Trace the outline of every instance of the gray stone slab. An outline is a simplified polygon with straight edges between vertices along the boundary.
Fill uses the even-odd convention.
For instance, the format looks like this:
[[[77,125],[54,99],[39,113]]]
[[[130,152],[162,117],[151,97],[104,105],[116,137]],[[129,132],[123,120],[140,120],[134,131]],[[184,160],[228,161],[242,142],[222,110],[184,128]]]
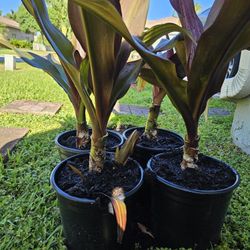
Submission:
[[[209,108],[208,113],[209,116],[227,116],[231,114],[231,112],[225,109],[221,108]]]
[[[29,132],[29,129],[25,128],[12,128],[0,127],[0,153],[2,156],[4,160],[6,160],[8,155],[8,151],[10,151],[11,152],[19,141]]]
[[[9,113],[16,113],[27,114],[46,115],[54,115],[58,112],[62,105],[63,104],[58,103],[44,102],[39,101],[23,100],[17,100],[5,106],[0,109],[0,112]]]
[[[148,114],[148,108],[146,107],[138,106],[134,105],[120,104],[119,107],[119,112],[116,108],[115,111],[116,113],[121,114],[133,115],[142,116],[147,116]]]

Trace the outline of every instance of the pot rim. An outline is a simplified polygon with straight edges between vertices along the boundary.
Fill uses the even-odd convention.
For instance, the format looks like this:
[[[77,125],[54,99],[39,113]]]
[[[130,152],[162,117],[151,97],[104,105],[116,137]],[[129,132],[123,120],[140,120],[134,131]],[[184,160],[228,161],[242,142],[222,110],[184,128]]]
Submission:
[[[184,139],[177,133],[166,129],[158,128],[157,129],[157,130],[167,132],[172,134],[181,141],[183,142],[183,145],[174,149],[174,152],[183,150],[184,144]],[[166,148],[158,148],[148,147],[137,144],[136,145],[135,147],[142,149],[145,149],[150,150],[157,153],[161,153],[165,151],[166,152],[171,153],[171,150],[166,150]],[[137,129],[145,129],[145,127],[141,127],[143,126],[139,127],[132,127],[125,130],[122,134],[123,137],[126,141],[128,138],[126,134],[129,131]]]
[[[204,195],[214,195],[227,193],[235,189],[239,186],[240,182],[240,176],[238,172],[232,167],[223,161],[220,160],[210,156],[204,155],[203,156],[207,157],[213,160],[214,161],[223,163],[226,166],[235,174],[235,182],[231,185],[226,188],[215,190],[203,190],[186,188],[177,184],[175,184],[167,180],[162,177],[158,176],[153,170],[151,166],[152,165],[152,161],[154,157],[164,155],[170,155],[166,153],[161,153],[152,157],[151,157],[147,164],[147,168],[150,172],[154,173],[156,179],[160,182],[174,189],[193,194]]]
[[[92,204],[96,202],[96,199],[82,198],[78,198],[80,197],[73,196],[67,193],[61,189],[60,188],[57,184],[55,178],[56,175],[58,170],[64,166],[67,161],[82,156],[89,155],[89,152],[85,152],[80,154],[72,156],[62,161],[58,164],[56,166],[52,171],[52,172],[50,176],[50,182],[54,190],[56,191],[57,195],[59,195],[65,198],[75,202],[86,203],[92,203]],[[142,168],[139,163],[135,160],[131,158],[130,159],[134,161],[139,168],[140,172],[140,179],[139,181],[133,189],[125,193],[125,197],[128,197],[135,193],[138,189],[142,186],[144,178],[144,172]],[[109,152],[106,153],[113,154],[115,153]]]
[[[77,131],[74,129],[72,130],[64,131],[57,135],[55,139],[55,143],[57,147],[61,148],[67,151],[75,152],[79,154],[81,154],[89,150],[83,150],[75,148],[68,147],[64,145],[62,145],[59,141],[62,136],[67,133],[74,133]],[[120,143],[108,149],[114,149],[123,145],[124,141],[124,137],[119,133],[118,132],[113,130],[107,129],[107,132],[110,134],[114,134],[116,136],[120,139]],[[90,131],[93,131],[91,130],[93,129],[89,128]]]

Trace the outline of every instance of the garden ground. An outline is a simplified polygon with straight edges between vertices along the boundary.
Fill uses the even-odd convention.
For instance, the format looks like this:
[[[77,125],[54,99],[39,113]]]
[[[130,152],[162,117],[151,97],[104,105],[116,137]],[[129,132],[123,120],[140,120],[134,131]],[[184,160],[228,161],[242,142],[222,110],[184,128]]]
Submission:
[[[0,107],[15,100],[38,100],[64,103],[61,110],[55,117],[14,114],[0,114],[0,126],[11,127],[26,127],[30,129],[30,133],[19,143],[14,152],[9,155],[9,161],[4,165],[0,160],[0,250],[19,249],[23,250],[32,249],[65,249],[62,234],[58,209],[56,205],[56,197],[49,183],[49,177],[53,168],[60,160],[54,144],[54,139],[57,134],[65,130],[74,128],[74,119],[73,110],[65,93],[59,88],[55,82],[41,71],[33,69],[26,65],[19,63],[15,72],[3,72],[3,65],[0,64]],[[235,105],[221,100],[212,100],[209,107],[221,107],[229,110],[233,113],[228,116],[211,116],[206,123],[202,117],[200,125],[201,143],[201,152],[216,157],[228,163],[237,169],[241,176],[241,184],[234,194],[222,235],[222,243],[214,249],[221,250],[235,250],[239,249],[246,250],[250,249],[250,176],[249,172],[250,158],[231,143],[230,131]],[[180,116],[170,104],[166,97],[163,106],[164,113],[159,119],[159,126],[184,134],[184,125]],[[134,89],[130,89],[128,95],[122,99],[120,103],[128,103],[136,105],[148,106],[151,101],[149,85],[143,93],[139,93]],[[121,124],[143,126],[147,118],[130,115],[112,115],[109,126],[114,127]]]

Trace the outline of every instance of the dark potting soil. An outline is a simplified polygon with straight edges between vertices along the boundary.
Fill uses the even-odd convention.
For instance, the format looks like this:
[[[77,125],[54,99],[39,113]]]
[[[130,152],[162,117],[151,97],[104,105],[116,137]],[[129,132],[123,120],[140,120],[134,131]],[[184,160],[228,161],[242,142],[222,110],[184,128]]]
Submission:
[[[166,151],[170,151],[183,146],[183,141],[169,131],[160,130],[159,128],[157,135],[157,137],[156,138],[151,140],[149,139],[145,136],[143,136],[144,130],[144,128],[137,128],[137,129],[141,134],[141,135],[137,143],[137,145],[144,147],[159,149],[165,149]],[[132,130],[127,133],[127,137],[128,136],[135,130]]]
[[[62,138],[60,142],[63,145],[70,148],[77,149],[76,146],[76,136],[70,136],[66,138]],[[117,137],[111,134],[108,134],[106,145],[107,149],[113,148],[119,144],[120,143],[120,139]],[[84,148],[80,148],[83,150],[90,150],[90,141]]]
[[[182,159],[182,155],[180,154],[170,157],[166,153],[165,155],[157,156],[153,158],[152,163],[152,168],[155,173],[159,176],[163,178],[168,181],[183,187],[191,189],[204,190],[217,190],[226,188],[234,184],[235,180],[235,174],[224,163],[212,160],[212,159],[202,155],[199,156],[199,160],[197,164],[199,169],[187,169],[183,171],[180,166]]]
[[[125,193],[131,190],[139,183],[141,175],[137,164],[130,159],[125,166],[119,166],[113,161],[107,158],[102,173],[93,173],[88,171],[88,159],[77,158],[68,162],[61,170],[58,174],[56,180],[58,186],[65,192],[73,196],[84,198],[94,199],[100,196],[100,193],[103,193],[109,196],[112,196],[112,190],[117,187],[123,188]],[[75,167],[83,174],[83,178],[72,170],[68,165],[72,165]]]

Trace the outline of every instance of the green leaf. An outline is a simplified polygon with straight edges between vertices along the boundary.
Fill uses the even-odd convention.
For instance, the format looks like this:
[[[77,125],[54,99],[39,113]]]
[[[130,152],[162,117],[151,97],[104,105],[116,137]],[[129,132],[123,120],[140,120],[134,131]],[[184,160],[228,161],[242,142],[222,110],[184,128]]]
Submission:
[[[23,2],[31,4],[28,7],[32,6],[33,12],[36,19],[43,33],[57,54],[64,69],[67,76],[70,81],[74,86],[80,96],[82,101],[87,109],[93,124],[93,126],[96,131],[100,131],[99,124],[96,122],[97,118],[94,106],[86,88],[82,88],[79,69],[78,70],[79,65],[75,60],[75,50],[73,46],[69,40],[63,35],[61,31],[56,28],[51,22],[48,15],[46,4],[44,0],[22,0]]]
[[[65,74],[61,65],[55,63],[51,57],[51,55],[49,55],[45,58],[31,52],[24,52],[19,50],[15,50],[23,60],[23,61],[36,68],[41,69],[50,75],[64,90],[71,98],[71,90],[69,85],[68,84],[68,80],[66,75]]]
[[[86,37],[86,48],[89,60],[92,79],[93,93],[95,97],[95,105],[97,117],[99,123],[104,134],[105,134],[108,119],[107,112],[109,108],[112,89],[114,82],[114,73],[116,60],[115,55],[115,46],[116,34],[114,30],[104,22],[92,14],[82,10],[82,13],[84,29],[83,31]],[[93,33],[93,27],[95,27],[95,31]]]
[[[142,62],[142,60],[137,60],[139,61],[135,61],[127,63],[120,72],[118,78],[117,78],[112,91],[112,96],[109,108],[109,113],[111,113],[115,104],[117,100],[123,97],[127,92],[131,85],[131,84],[135,82],[139,74],[141,68]]]
[[[157,79],[151,68],[146,65],[144,65],[144,68],[143,66],[140,72],[140,77],[147,82],[153,85],[157,85],[156,86],[158,85]]]
[[[172,32],[179,32],[185,35],[195,44],[196,44],[196,42],[191,33],[187,30],[181,27],[176,24],[172,23],[164,23],[166,24],[161,24],[154,26],[146,31],[145,32],[143,38],[143,40],[147,46],[150,46],[160,38]]]
[[[25,7],[32,16],[35,16],[31,1],[32,0],[22,0],[22,2]]]
[[[123,20],[128,28],[129,31],[131,35],[136,36],[141,36],[145,28],[145,27],[149,5],[149,0],[122,0],[120,1],[121,7],[121,11]],[[115,80],[119,73],[126,63],[132,50],[131,47],[126,40],[123,39],[117,59],[116,71],[115,78]]]
[[[14,50],[20,57],[23,61],[32,66],[43,70],[51,76],[64,90],[69,96],[71,99],[71,92],[70,87],[69,87],[67,82],[67,78],[62,68],[62,66],[53,61],[51,55],[46,56],[48,57],[43,57],[31,52],[22,51],[15,48],[7,41],[4,39],[0,39],[0,45],[4,46],[7,48]]]
[[[134,36],[141,36],[145,28],[146,20],[147,15],[149,7],[149,0],[120,0],[122,15],[124,22],[128,28],[129,32]]]
[[[186,52],[185,42],[182,34],[178,34],[170,40],[166,39],[161,39],[160,43],[158,44],[154,50],[155,53],[165,51],[174,48],[178,57],[179,60],[182,65],[182,73],[184,69],[185,70],[187,71],[187,67]],[[183,74],[180,74],[177,69],[178,76],[183,75]],[[184,74],[186,75],[188,74],[186,73]]]
[[[88,57],[85,57],[82,62],[80,68],[81,77],[81,81],[82,87],[87,89],[89,90],[89,94],[91,94],[92,87],[91,82],[89,75],[90,71],[90,66]]]
[[[59,57],[62,60],[66,63],[73,65],[75,65],[75,60],[73,55],[74,51],[74,47],[73,46],[68,39],[64,36],[62,32],[53,25],[50,21],[47,10],[46,4],[44,0],[34,0],[26,1],[22,0],[24,4],[24,2],[29,2],[33,8],[34,14],[39,25],[44,34]]]
[[[172,38],[171,40],[164,38],[162,38],[155,48],[154,51],[155,53],[165,51],[169,49],[175,48],[174,47],[175,42]]]
[[[125,165],[129,157],[133,154],[135,145],[138,140],[140,136],[139,132],[136,129],[129,137],[121,148],[117,148],[116,150],[115,157],[115,161],[120,165]]]

